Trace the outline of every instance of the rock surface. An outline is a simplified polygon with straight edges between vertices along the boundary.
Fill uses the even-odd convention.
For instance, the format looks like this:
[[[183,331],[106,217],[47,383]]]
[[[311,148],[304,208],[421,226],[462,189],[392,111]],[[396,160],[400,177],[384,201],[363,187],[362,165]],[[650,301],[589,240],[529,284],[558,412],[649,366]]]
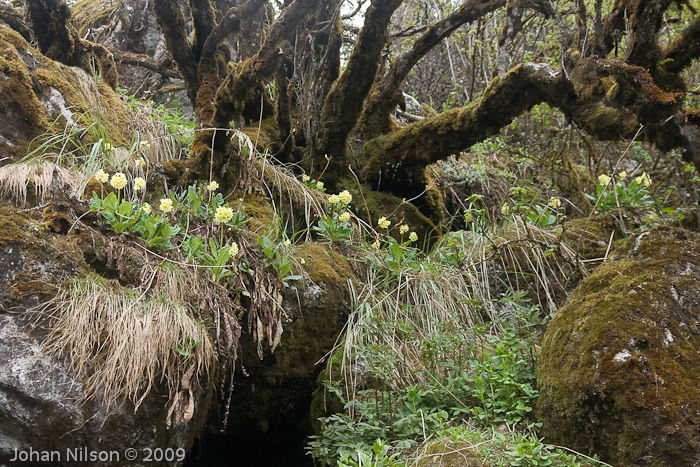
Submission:
[[[700,465],[700,234],[676,228],[660,228],[631,237],[616,254],[579,285],[548,326],[541,349],[537,375],[540,394],[538,410],[548,442],[565,445],[584,453],[594,452],[614,466],[647,466],[662,467]]]
[[[0,263],[7,266],[0,275],[0,464],[14,464],[10,461],[15,455],[15,450],[56,451],[61,455],[52,459],[51,465],[73,465],[91,453],[117,452],[123,462],[128,448],[136,449],[137,459],[143,460],[149,449],[181,449],[182,459],[203,426],[213,389],[198,390],[195,395],[199,409],[191,421],[166,428],[168,393],[154,389],[135,414],[133,404],[126,402],[108,412],[99,400],[83,401],[84,384],[73,377],[62,360],[47,355],[39,345],[40,340],[32,333],[26,309],[45,301],[54,294],[62,280],[73,275],[99,271],[106,276],[119,276],[118,268],[107,260],[105,238],[75,228],[68,234],[56,234],[49,228],[39,212],[25,212],[4,206],[0,211]],[[127,266],[121,278],[126,281],[136,280],[138,274]],[[124,258],[134,267],[136,259],[133,252]],[[153,462],[137,462],[132,465],[153,465]],[[172,465],[172,462],[155,462],[156,465]],[[103,465],[97,461],[90,465]]]

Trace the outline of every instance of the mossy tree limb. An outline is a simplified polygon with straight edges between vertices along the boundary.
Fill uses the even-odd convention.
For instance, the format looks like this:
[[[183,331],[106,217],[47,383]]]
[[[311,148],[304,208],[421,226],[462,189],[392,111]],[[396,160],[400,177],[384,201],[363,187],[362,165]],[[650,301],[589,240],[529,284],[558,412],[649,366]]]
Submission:
[[[663,67],[666,72],[675,73],[679,73],[688,67],[694,60],[700,56],[700,15],[697,15],[691,25],[684,29],[680,37],[673,42],[664,50],[662,62],[664,63]]]
[[[479,101],[409,125],[386,135],[371,140],[364,145],[366,160],[362,173],[365,180],[377,186],[381,180],[382,189],[399,192],[406,196],[418,194],[424,189],[422,171],[425,166],[468,148],[473,144],[495,134],[515,117],[535,105],[544,102],[561,109],[572,121],[599,139],[613,140],[634,138],[641,125],[645,127],[643,138],[667,149],[689,144],[683,130],[685,125],[692,125],[681,108],[683,92],[666,92],[658,87],[646,69],[617,60],[603,60],[584,57],[576,51],[566,57],[568,72],[542,64],[522,64],[494,80]]]
[[[215,14],[214,9],[209,0],[188,0],[192,18],[193,31],[194,33],[192,43],[193,53],[198,63],[199,62],[205,41],[209,37],[215,26]]]
[[[390,114],[395,107],[394,95],[399,91],[408,74],[422,57],[463,24],[474,21],[484,15],[506,5],[506,0],[466,0],[455,12],[432,25],[416,40],[412,47],[394,59],[386,73],[378,82],[374,84],[368,96],[358,123],[359,131],[366,136],[377,136],[390,130],[391,126]]]
[[[562,71],[545,65],[521,64],[509,72],[494,79],[480,100],[467,106],[450,110],[438,116],[413,123],[389,134],[372,139],[363,146],[367,157],[362,173],[364,180],[376,186],[381,179],[383,188],[391,190],[399,185],[410,184],[415,174],[419,174],[425,166],[458,152],[496,133],[516,116],[542,101],[557,102],[564,100],[566,95],[574,90]],[[412,187],[419,193],[424,187]]]
[[[197,71],[197,62],[193,48],[188,38],[185,18],[177,1],[173,0],[160,0],[153,3],[153,7],[156,20],[161,30],[168,48],[172,54],[177,65],[180,74],[185,83],[190,101],[194,103],[196,99],[197,90],[200,84]]]
[[[76,30],[70,25],[69,21],[71,14],[70,10],[63,0],[28,0],[26,4],[34,35],[41,51],[48,57],[70,66],[77,66],[91,73],[97,67],[104,81],[113,89],[117,87],[118,77],[113,56],[105,47],[80,38]]]
[[[318,6],[321,0],[297,0],[288,5],[271,26],[262,45],[256,55],[240,63],[230,65],[229,73],[220,87],[216,96],[213,125],[228,127],[230,121],[239,118],[251,93],[255,93],[265,80],[271,80],[284,58],[285,50],[294,39],[296,27],[304,21]]]
[[[365,15],[365,21],[354,47],[345,70],[334,84],[325,99],[321,113],[321,124],[312,149],[312,162],[322,167],[325,163],[325,154],[336,158],[332,167],[337,171],[345,168],[345,153],[347,137],[354,127],[360,115],[363,103],[373,83],[379,64],[380,56],[388,38],[388,31],[387,27],[393,13],[404,0],[387,0],[383,2],[372,2]]]
[[[663,13],[674,3],[673,0],[638,0],[632,4],[629,26],[629,45],[626,60],[631,63],[648,68],[653,74],[661,56],[661,50],[658,44],[658,40],[657,35],[663,21]]]
[[[0,21],[3,21],[13,29],[22,35],[22,36],[27,42],[31,42],[34,40],[32,31],[26,24],[23,16],[19,10],[7,4],[2,3],[0,6]]]

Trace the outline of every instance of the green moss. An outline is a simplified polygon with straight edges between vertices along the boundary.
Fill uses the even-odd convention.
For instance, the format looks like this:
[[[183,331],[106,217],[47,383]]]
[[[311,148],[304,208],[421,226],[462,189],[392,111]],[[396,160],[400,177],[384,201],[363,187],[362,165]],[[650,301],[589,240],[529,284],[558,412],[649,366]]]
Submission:
[[[354,196],[353,202],[356,206],[353,211],[364,220],[373,226],[377,226],[377,220],[381,217],[387,216],[394,226],[400,221],[408,225],[411,231],[415,231],[419,237],[418,245],[423,245],[427,240],[427,244],[431,244],[438,232],[438,230],[434,222],[420,211],[414,204],[405,202],[400,198],[389,193],[372,191],[363,187],[363,194],[367,204],[367,207],[372,218],[368,220],[364,206],[360,205],[361,201],[358,196]],[[398,236],[398,232],[395,230],[391,233]]]
[[[550,324],[544,337],[537,373],[540,392],[538,411],[550,442],[563,443],[582,452],[594,451],[614,465],[651,465],[658,466],[691,465],[698,460],[700,433],[700,334],[696,331],[700,313],[700,235],[679,229],[663,228],[628,239],[613,259],[601,266],[575,290]],[[648,463],[637,464],[641,458],[649,459]]]
[[[0,142],[0,148],[16,159],[26,155],[30,141],[46,131],[54,120],[59,117],[56,131],[62,131],[62,124],[66,123],[64,116],[60,116],[57,108],[50,114],[41,102],[53,99],[54,89],[58,91],[64,100],[65,109],[70,109],[73,120],[83,113],[88,112],[92,121],[84,122],[86,126],[96,120],[104,128],[114,142],[123,144],[131,140],[128,124],[130,120],[130,110],[121,100],[117,93],[100,80],[96,83],[82,71],[56,63],[35,50],[17,33],[8,28],[0,26],[0,41],[8,45],[0,53],[0,75],[7,77],[0,82],[0,93],[4,96],[0,103],[0,111],[8,123],[1,134],[14,145],[9,147]],[[27,58],[31,53],[31,61]]]
[[[89,28],[94,28],[105,25],[113,11],[119,6],[119,2],[108,2],[92,0],[80,0],[71,6],[72,19],[74,23],[79,28],[78,32],[81,37],[85,36]]]
[[[449,439],[439,439],[429,444],[417,462],[417,466],[422,467],[489,467],[491,464],[487,461],[483,460],[474,451],[473,444],[462,441],[453,441]]]

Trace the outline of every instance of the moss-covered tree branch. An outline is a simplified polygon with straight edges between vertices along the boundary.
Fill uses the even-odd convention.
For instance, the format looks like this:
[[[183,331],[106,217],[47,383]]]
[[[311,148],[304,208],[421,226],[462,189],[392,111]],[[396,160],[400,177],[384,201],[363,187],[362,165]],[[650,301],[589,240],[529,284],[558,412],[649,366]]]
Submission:
[[[388,37],[387,27],[393,13],[403,0],[387,0],[383,2],[372,2],[365,15],[365,21],[350,57],[347,66],[326,97],[321,114],[321,124],[312,149],[312,162],[323,167],[325,154],[336,158],[333,169],[345,168],[344,161],[347,137],[357,122],[365,99],[373,83],[379,64],[380,57]]]
[[[422,190],[423,186],[413,186],[412,180],[422,185],[422,178],[417,176],[427,165],[456,153],[495,134],[515,117],[540,102],[561,102],[573,90],[563,71],[543,64],[521,64],[509,72],[496,78],[486,90],[482,98],[470,105],[450,110],[438,116],[413,123],[389,134],[372,139],[364,145],[367,161],[362,171],[364,180],[376,187],[381,180],[381,188],[405,193],[417,190]]]
[[[63,0],[28,0],[26,4],[34,35],[42,52],[50,58],[70,66],[77,66],[89,72],[94,71],[96,65],[104,81],[112,88],[117,88],[118,76],[113,56],[105,47],[80,38],[77,32],[69,23],[71,11]]]
[[[296,0],[285,8],[270,28],[262,45],[256,55],[240,63],[229,65],[229,73],[219,88],[215,101],[215,110],[212,121],[215,126],[228,127],[231,120],[238,119],[251,95],[256,92],[263,81],[272,79],[277,69],[281,64],[285,54],[284,43],[289,44],[293,39],[297,26],[308,17],[317,6],[321,0]]]
[[[700,15],[697,15],[690,26],[683,30],[681,36],[671,43],[664,51],[662,60],[665,71],[672,73],[678,73],[682,71],[690,65],[694,59],[700,57]]]
[[[13,29],[22,35],[23,38],[29,42],[33,42],[33,35],[30,29],[25,22],[22,12],[8,4],[4,4],[0,4],[0,21],[4,22]]]
[[[194,104],[200,83],[197,72],[197,61],[191,44],[188,39],[185,16],[184,16],[177,1],[173,0],[157,0],[153,5],[156,20],[160,28],[166,43],[168,50],[171,52],[176,63],[180,74],[185,83],[190,101]]]
[[[466,0],[455,12],[429,27],[415,42],[410,49],[403,53],[393,60],[388,70],[381,80],[374,84],[368,96],[358,123],[361,133],[367,136],[376,136],[390,130],[391,121],[390,115],[395,105],[394,96],[399,90],[411,69],[415,66],[422,57],[463,24],[473,21],[492,11],[505,6],[507,0]]]
[[[189,0],[189,6],[192,18],[193,32],[192,48],[195,59],[199,62],[205,41],[208,38],[215,26],[215,14],[213,6],[209,0]]]

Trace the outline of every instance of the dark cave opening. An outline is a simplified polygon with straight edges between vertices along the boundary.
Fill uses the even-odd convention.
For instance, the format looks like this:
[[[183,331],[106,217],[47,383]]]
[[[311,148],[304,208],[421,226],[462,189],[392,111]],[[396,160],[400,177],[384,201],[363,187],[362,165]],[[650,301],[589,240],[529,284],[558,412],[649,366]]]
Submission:
[[[208,432],[199,437],[185,460],[185,467],[210,466],[247,467],[313,467],[314,463],[310,455],[307,455],[305,449],[311,429],[308,417],[308,404],[303,413],[294,413],[273,421],[264,430],[253,420],[237,420],[224,432]]]

